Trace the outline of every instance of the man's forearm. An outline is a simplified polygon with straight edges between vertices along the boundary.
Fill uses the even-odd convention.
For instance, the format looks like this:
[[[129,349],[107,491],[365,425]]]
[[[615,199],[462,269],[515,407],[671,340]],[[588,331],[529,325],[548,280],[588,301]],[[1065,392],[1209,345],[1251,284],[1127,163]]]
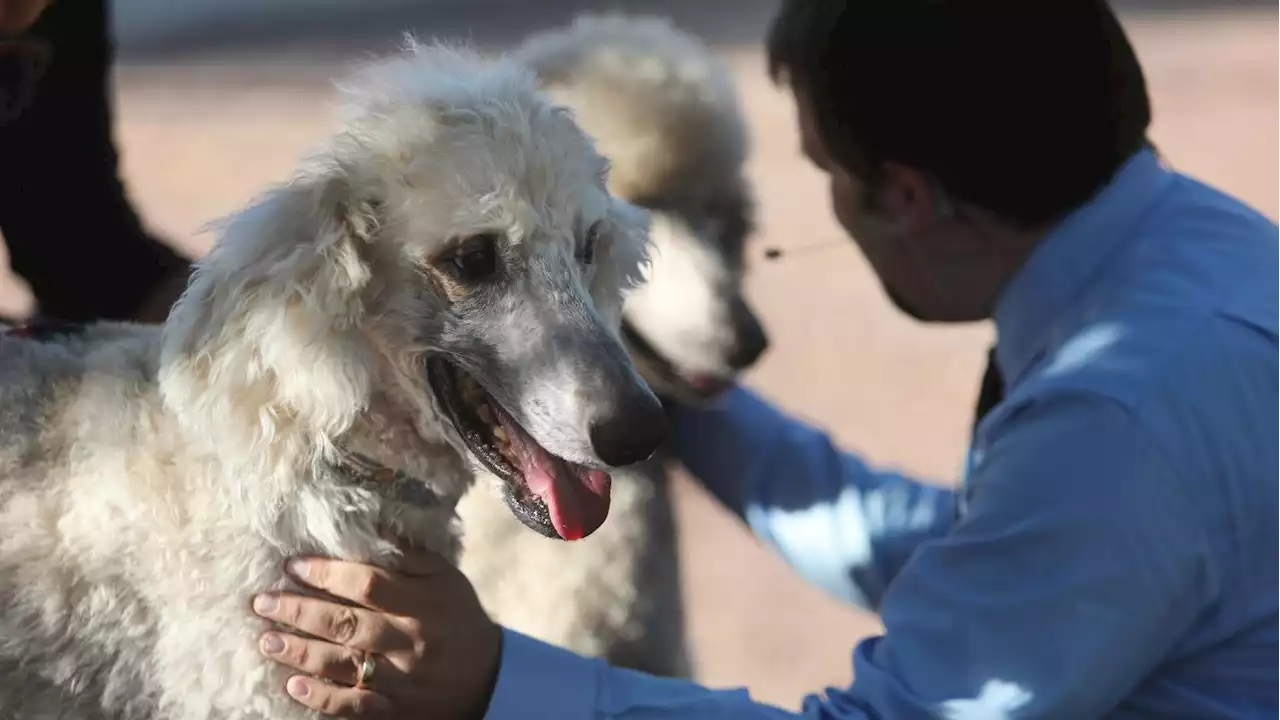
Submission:
[[[673,415],[673,443],[680,459],[705,486],[810,581],[861,607],[875,609],[890,582],[921,541],[945,534],[954,521],[955,496],[951,490],[895,473],[875,470],[855,455],[838,451],[827,435],[783,413],[745,388],[734,388],[715,407],[704,409],[679,408]]]

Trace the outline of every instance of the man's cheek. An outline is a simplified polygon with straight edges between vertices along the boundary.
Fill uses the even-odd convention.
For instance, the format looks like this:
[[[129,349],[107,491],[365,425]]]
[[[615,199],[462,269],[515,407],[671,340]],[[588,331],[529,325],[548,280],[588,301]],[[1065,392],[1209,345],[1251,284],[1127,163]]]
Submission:
[[[833,176],[829,183],[829,193],[834,213],[838,221],[847,233],[852,235],[856,224],[856,197],[845,184]]]

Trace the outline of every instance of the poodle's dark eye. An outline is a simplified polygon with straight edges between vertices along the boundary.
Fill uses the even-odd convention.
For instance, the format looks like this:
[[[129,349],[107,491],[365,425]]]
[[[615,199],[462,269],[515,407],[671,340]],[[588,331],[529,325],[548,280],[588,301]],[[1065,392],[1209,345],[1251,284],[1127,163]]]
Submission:
[[[596,246],[600,232],[600,224],[596,223],[590,227],[586,234],[585,238],[578,250],[576,256],[578,261],[585,265],[593,264]]]
[[[492,233],[483,233],[468,238],[460,243],[449,259],[452,273],[460,280],[467,282],[482,281],[497,272],[498,256],[497,248],[498,236]]]

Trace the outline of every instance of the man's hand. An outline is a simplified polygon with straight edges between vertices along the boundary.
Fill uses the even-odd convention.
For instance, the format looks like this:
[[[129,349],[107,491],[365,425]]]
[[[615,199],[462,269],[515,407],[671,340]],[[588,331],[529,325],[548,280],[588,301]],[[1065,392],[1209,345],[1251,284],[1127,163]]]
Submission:
[[[502,629],[485,614],[471,585],[459,571],[434,553],[410,552],[401,574],[362,564],[319,558],[302,558],[290,562],[289,570],[298,580],[358,605],[349,607],[319,599],[284,593],[262,594],[253,601],[257,614],[323,639],[306,639],[289,633],[267,632],[260,639],[260,650],[271,659],[336,684],[327,684],[305,674],[290,678],[285,688],[296,701],[324,713],[349,717],[421,717],[482,718],[495,685],[501,649]]]

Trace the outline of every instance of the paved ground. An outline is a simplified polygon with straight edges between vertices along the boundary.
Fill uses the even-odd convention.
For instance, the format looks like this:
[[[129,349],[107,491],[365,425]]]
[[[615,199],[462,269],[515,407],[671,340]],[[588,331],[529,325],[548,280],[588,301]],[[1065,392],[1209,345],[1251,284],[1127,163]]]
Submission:
[[[204,251],[209,237],[195,234],[200,224],[236,208],[266,183],[284,176],[299,153],[329,127],[327,79],[339,58],[390,43],[401,28],[472,36],[486,43],[500,43],[533,26],[553,22],[586,2],[509,0],[420,2],[408,8],[404,0],[365,0],[357,14],[339,0],[294,0],[273,5],[290,13],[246,23],[236,13],[258,4],[125,0],[120,11],[124,62],[119,74],[119,134],[129,186],[151,224],[194,253]],[[750,288],[774,338],[774,349],[749,382],[785,406],[831,428],[837,439],[875,459],[935,477],[948,478],[960,461],[989,327],[921,328],[891,311],[857,252],[842,239],[828,213],[824,183],[798,156],[789,101],[762,78],[760,52],[751,45],[770,13],[771,0],[654,2],[637,3],[678,12],[690,26],[713,36],[738,73],[756,141],[752,170],[762,201],[761,247],[826,245],[822,250],[799,252],[778,263],[756,262]],[[1277,217],[1277,15],[1274,3],[1219,3],[1213,14],[1184,9],[1193,2],[1125,2],[1126,20],[1147,69],[1156,107],[1155,140],[1176,165],[1243,197]],[[872,618],[849,611],[797,580],[692,486],[681,483],[680,508],[694,640],[701,677],[710,684],[748,684],[759,698],[792,707],[804,691],[850,680],[849,649],[858,638],[877,629]]]

